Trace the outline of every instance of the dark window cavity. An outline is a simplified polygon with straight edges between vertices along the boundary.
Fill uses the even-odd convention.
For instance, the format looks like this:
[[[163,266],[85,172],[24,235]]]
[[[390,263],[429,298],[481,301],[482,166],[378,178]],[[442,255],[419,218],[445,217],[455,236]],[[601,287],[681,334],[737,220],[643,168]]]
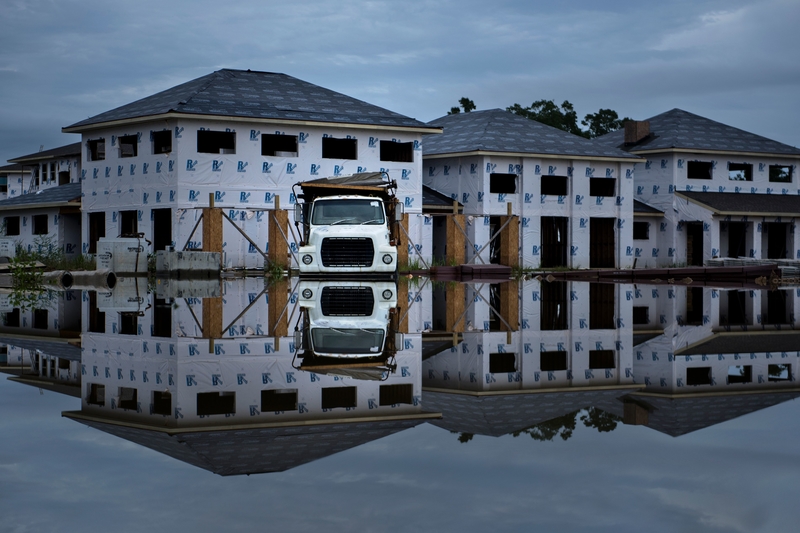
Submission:
[[[688,287],[686,294],[686,311],[684,325],[697,326],[703,324],[703,287]]]
[[[644,325],[649,324],[649,308],[646,306],[633,306],[633,325]]]
[[[97,243],[99,239],[105,237],[105,212],[96,212],[94,213],[89,213],[88,217],[89,229],[89,244],[88,253],[93,254],[97,253]]]
[[[298,137],[294,135],[268,134],[261,134],[261,152],[262,156],[293,157],[298,157]]]
[[[560,371],[568,369],[567,356],[567,351],[546,351],[540,353],[540,371]]]
[[[704,385],[710,385],[712,382],[712,376],[711,367],[695,367],[686,369],[686,384],[691,386]]]
[[[20,235],[20,216],[8,216],[4,218],[5,232],[5,236],[16,236]]]
[[[95,333],[105,333],[105,312],[100,311],[97,304],[97,291],[89,291],[89,320],[88,331]]]
[[[138,312],[119,312],[119,333],[125,335],[137,335],[138,331]]]
[[[381,385],[379,391],[379,406],[388,406],[400,404],[413,404],[413,384],[394,384],[392,385]]]
[[[590,196],[597,197],[614,197],[616,194],[616,179],[610,178],[590,178]]]
[[[541,195],[567,196],[568,192],[568,176],[543,175],[541,178]]]
[[[712,179],[712,175],[713,167],[711,162],[697,161],[689,161],[687,164],[687,179],[693,179],[708,180]]]
[[[152,335],[155,337],[171,337],[172,333],[172,306],[164,299],[156,298],[153,307],[153,314]]]
[[[128,135],[124,136],[121,136],[118,138],[120,158],[135,157],[138,155],[138,135]]]
[[[752,383],[752,366],[746,365],[736,365],[728,367],[727,382],[728,384],[745,383]]]
[[[105,406],[105,385],[99,384],[89,384],[88,391],[87,403],[91,405]]]
[[[322,157],[328,159],[339,159],[352,160],[357,159],[357,140],[354,138],[345,138],[323,137],[322,142]]]
[[[789,166],[777,165],[769,165],[769,182],[792,183],[792,173],[793,167]]]
[[[136,388],[119,387],[119,398],[117,407],[121,409],[130,410],[137,410],[138,405],[138,392]]]
[[[131,210],[127,211],[119,211],[119,217],[120,221],[119,232],[121,237],[134,237],[138,235],[138,215],[137,210]]]
[[[15,308],[11,311],[4,313],[3,325],[9,327],[20,327],[20,312],[19,308]]]
[[[589,369],[610,369],[616,367],[615,354],[614,350],[590,350],[589,355]]]
[[[44,309],[33,309],[32,323],[32,327],[36,329],[48,329],[48,311]]]
[[[516,189],[517,175],[515,174],[492,173],[490,176],[490,193],[505,194],[516,194]]]
[[[401,162],[413,162],[413,143],[411,142],[404,143],[395,141],[380,141],[380,161]]]
[[[540,329],[544,331],[560,330],[564,330],[568,329],[567,304],[567,282],[561,281],[554,281],[541,283],[541,300]]]
[[[752,172],[753,172],[753,168],[752,164],[729,163],[728,164],[728,170],[729,180],[736,181],[752,181],[753,177]]]
[[[44,214],[45,215],[36,215],[32,216],[32,233],[35,235],[46,235],[48,232],[48,215]]]
[[[633,240],[649,240],[649,230],[650,224],[647,222],[633,222]]]
[[[236,143],[235,132],[223,131],[197,130],[197,153],[225,154],[236,154]]]
[[[87,141],[87,157],[88,161],[96,161],[105,160],[105,141],[103,137],[99,139],[91,140]]]
[[[590,283],[590,316],[589,325],[590,329],[616,329],[615,316],[615,284],[594,283]]]
[[[60,171],[58,174],[58,184],[59,186],[69,184],[70,182],[70,173],[67,171]]]
[[[512,353],[491,353],[489,361],[489,373],[507,373],[516,371],[516,354]]]
[[[197,393],[197,415],[202,416],[231,414],[235,414],[236,410],[236,403],[235,392],[210,392],[206,393]]]
[[[321,389],[321,406],[323,409],[346,408],[353,408],[357,406],[356,387],[331,387]]]
[[[152,410],[152,414],[168,416],[172,415],[172,394],[168,391],[153,391]]]
[[[791,380],[791,364],[769,364],[768,367],[768,381],[787,381]]]
[[[271,390],[261,390],[261,412],[267,412],[294,411],[298,410],[297,401],[298,394],[296,389],[275,389]]]
[[[155,131],[151,132],[151,135],[153,147],[153,154],[168,154],[172,152],[172,134],[171,130],[165,130],[161,131]]]

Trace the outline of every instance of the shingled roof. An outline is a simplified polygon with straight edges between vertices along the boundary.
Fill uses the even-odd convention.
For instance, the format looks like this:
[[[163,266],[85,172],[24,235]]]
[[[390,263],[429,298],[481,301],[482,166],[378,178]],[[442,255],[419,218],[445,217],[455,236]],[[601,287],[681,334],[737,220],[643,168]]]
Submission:
[[[81,197],[81,183],[72,183],[50,188],[34,193],[30,193],[0,201],[0,210],[8,210],[23,209],[33,207],[57,207],[70,205],[72,203],[77,203]]]
[[[17,157],[9,160],[9,162],[16,163],[27,163],[38,162],[44,160],[57,159],[61,158],[81,155],[81,143],[79,142],[74,143],[47,150],[37,152],[23,156]]]
[[[675,191],[676,195],[687,199],[706,208],[719,215],[753,215],[776,216],[800,216],[800,195],[780,194],[728,193],[691,191]]]
[[[650,136],[635,145],[628,146],[624,145],[624,130],[618,130],[592,140],[592,143],[609,148],[619,148],[634,153],[679,149],[688,151],[697,150],[718,152],[753,153],[800,157],[800,149],[676,108],[647,119],[650,124]]]
[[[627,159],[639,158],[616,148],[594,143],[584,138],[501,109],[493,109],[444,116],[429,122],[428,125],[445,128],[443,134],[426,138],[424,146],[424,156],[485,152],[576,157]]]
[[[222,69],[142,99],[78,122],[63,129],[64,132],[80,132],[101,124],[169,114],[203,115],[227,117],[373,125],[388,127],[431,129],[422,122],[313,84],[279,73]]]

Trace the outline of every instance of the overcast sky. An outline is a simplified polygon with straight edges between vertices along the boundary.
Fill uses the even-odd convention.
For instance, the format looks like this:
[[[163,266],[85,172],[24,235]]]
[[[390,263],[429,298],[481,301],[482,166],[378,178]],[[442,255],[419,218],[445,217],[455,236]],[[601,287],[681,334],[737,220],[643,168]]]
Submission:
[[[464,95],[474,100],[479,109],[526,105],[538,99],[570,100],[580,117],[610,107],[622,116],[643,119],[677,107],[795,146],[800,145],[800,45],[795,34],[800,23],[800,3],[795,0],[683,0],[653,2],[637,0],[535,2],[528,0],[321,1],[261,1],[221,2],[217,0],[112,2],[91,0],[5,0],[0,3],[0,102],[0,164],[13,157],[77,141],[79,136],[60,134],[60,128],[221,68],[241,68],[285,73],[424,121],[440,117]]]

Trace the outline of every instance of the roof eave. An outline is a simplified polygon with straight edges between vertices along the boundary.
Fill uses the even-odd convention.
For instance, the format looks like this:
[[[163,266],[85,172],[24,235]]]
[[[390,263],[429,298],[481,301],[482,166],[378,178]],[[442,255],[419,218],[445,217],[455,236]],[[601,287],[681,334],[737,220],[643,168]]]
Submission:
[[[715,215],[724,216],[741,216],[782,217],[795,218],[800,217],[800,212],[772,212],[750,211],[738,211],[720,210],[698,200],[682,194],[682,191],[675,191],[675,195],[685,200],[701,207],[711,212]]]
[[[0,201],[0,212],[24,210],[29,209],[41,209],[67,207],[80,207],[81,203],[79,198],[74,200],[54,202],[35,203],[15,204],[4,207]]]
[[[629,157],[619,156],[621,157],[593,155],[580,155],[572,153],[556,154],[531,153],[521,152],[506,152],[486,150],[473,150],[475,151],[454,152],[450,153],[428,154],[423,153],[424,159],[439,159],[457,157],[488,156],[519,157],[551,159],[593,160],[624,162],[629,162],[633,163],[642,161],[645,159],[637,156]]]
[[[630,153],[638,155],[646,155],[662,153],[675,153],[684,152],[714,155],[733,155],[740,156],[763,157],[785,158],[800,159],[800,154],[793,154],[769,152],[750,152],[723,150],[714,150],[690,148],[682,148],[672,147],[668,148],[643,150],[630,150]]]
[[[373,129],[387,131],[402,131],[410,133],[431,134],[439,134],[443,132],[442,128],[430,126],[405,126],[397,125],[391,126],[375,124],[296,120],[223,115],[184,113],[172,111],[165,113],[115,120],[106,121],[90,124],[68,126],[62,129],[62,133],[84,133],[119,126],[137,124],[162,120],[176,119],[217,120],[230,122],[275,124],[282,125],[309,126],[329,127],[334,126],[349,129]]]

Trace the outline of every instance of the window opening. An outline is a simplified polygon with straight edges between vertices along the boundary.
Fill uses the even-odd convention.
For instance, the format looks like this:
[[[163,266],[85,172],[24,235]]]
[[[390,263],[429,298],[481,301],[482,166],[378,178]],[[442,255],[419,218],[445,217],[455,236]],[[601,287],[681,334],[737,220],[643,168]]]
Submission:
[[[48,329],[48,310],[42,309],[33,309],[32,326],[35,329]]]
[[[152,326],[153,330],[152,336],[156,337],[171,337],[172,333],[172,306],[164,299],[156,298],[153,307],[153,322]]]
[[[172,210],[169,208],[164,208],[160,209],[154,209],[151,211],[153,242],[153,251],[163,250],[172,245]]]
[[[686,369],[686,384],[690,386],[705,385],[710,385],[712,382],[712,376],[711,367],[695,367]]]
[[[90,405],[105,406],[105,385],[99,384],[89,384],[89,392],[87,402]]]
[[[692,266],[703,266],[703,235],[702,222],[686,222],[687,244],[687,265]]]
[[[323,137],[322,142],[322,158],[331,159],[347,159],[352,160],[357,159],[357,140],[354,138],[345,138]]]
[[[93,213],[89,213],[88,217],[89,229],[89,244],[88,253],[93,254],[97,254],[97,243],[99,239],[105,237],[105,212],[95,212]]]
[[[321,389],[321,409],[348,408],[353,408],[357,406],[356,387],[332,387]]]
[[[737,325],[739,326],[748,324],[746,309],[746,295],[745,291],[728,291],[727,295],[728,299],[728,306],[727,325],[732,326]]]
[[[70,173],[67,171],[62,171],[58,173],[58,184],[59,186],[69,184],[70,182]]]
[[[197,416],[203,416],[231,414],[235,414],[236,410],[236,403],[235,392],[210,392],[206,393],[197,393]]]
[[[138,404],[138,392],[136,388],[120,387],[119,389],[119,395],[118,408],[128,410],[137,410]]]
[[[787,381],[791,380],[791,364],[769,364],[768,367],[768,381]]]
[[[649,234],[650,222],[636,222],[636,220],[633,224],[633,240],[649,240]]]
[[[567,356],[567,351],[545,351],[540,353],[540,371],[562,371],[568,369]]]
[[[138,153],[138,135],[127,135],[118,137],[119,149],[119,153],[121,158],[137,157]]]
[[[590,318],[589,325],[590,329],[615,329],[616,327],[614,316],[615,316],[615,284],[590,283]]]
[[[88,331],[95,333],[105,333],[105,312],[99,311],[97,304],[97,291],[89,291],[89,320]]]
[[[20,235],[20,216],[8,216],[4,218],[5,230],[5,236],[16,236]]]
[[[197,130],[197,153],[224,154],[236,154],[235,132],[204,130]]]
[[[590,350],[589,355],[589,369],[611,369],[616,367],[615,354],[614,350]]]
[[[492,173],[490,176],[490,193],[507,194],[516,194],[516,188],[517,174]]]
[[[792,183],[792,172],[793,168],[791,166],[775,165],[769,165],[769,182]]]
[[[516,354],[512,353],[507,353],[490,353],[489,364],[489,373],[508,373],[516,371]]]
[[[172,134],[171,130],[163,130],[161,131],[155,131],[151,132],[153,150],[153,154],[169,154],[172,150]]]
[[[764,224],[764,230],[767,235],[767,259],[781,259],[788,258],[787,239],[787,223],[777,223],[773,222]]]
[[[753,177],[752,173],[753,169],[752,164],[729,163],[728,164],[728,170],[729,180],[736,181],[752,181]]]
[[[87,141],[87,151],[88,161],[96,161],[105,160],[105,141],[103,137],[99,139],[91,140]]]
[[[120,223],[119,228],[119,233],[121,237],[130,236],[138,236],[138,215],[136,210],[129,210],[127,211],[120,211],[119,214]]]
[[[19,308],[14,308],[13,310],[5,313],[3,323],[4,321],[4,326],[11,327],[20,327],[20,312]]]
[[[541,283],[541,300],[540,329],[544,331],[563,330],[568,329],[567,302],[567,282],[563,281],[554,281]]]
[[[687,164],[687,179],[695,179],[708,180],[712,179],[713,167],[711,162],[699,161],[689,161]]]
[[[379,406],[387,406],[401,404],[413,404],[413,384],[394,384],[392,385],[381,385],[379,389]]]
[[[781,290],[773,290],[767,292],[767,313],[762,319],[763,323],[771,325],[782,324],[789,324],[789,319],[787,311],[787,291]]]
[[[752,366],[748,365],[736,365],[728,367],[727,382],[728,384],[745,383],[752,383]]]
[[[152,406],[152,414],[168,416],[172,415],[172,394],[168,391],[153,391]]]
[[[590,196],[595,197],[612,197],[616,196],[616,179],[610,178],[590,178]]]
[[[644,325],[649,324],[649,306],[633,306],[633,325]]]
[[[125,335],[138,335],[138,312],[119,312],[119,333]]]
[[[703,287],[688,287],[686,295],[686,312],[685,325],[696,326],[703,324],[703,309],[704,305],[703,300]]]
[[[261,408],[262,412],[295,411],[298,409],[297,402],[298,394],[297,389],[275,389],[271,390],[261,390]]]
[[[541,267],[545,268],[558,267],[564,267],[568,266],[568,217],[541,217]]]
[[[541,178],[541,195],[568,196],[568,176],[544,175]]]
[[[35,235],[46,235],[48,232],[48,215],[44,214],[45,215],[35,215],[31,217],[32,221],[32,233]]]
[[[261,152],[262,156],[293,157],[298,157],[298,137],[294,135],[268,134],[261,134]]]
[[[380,161],[401,162],[413,162],[413,143],[411,142],[404,143],[395,141],[380,141]]]

